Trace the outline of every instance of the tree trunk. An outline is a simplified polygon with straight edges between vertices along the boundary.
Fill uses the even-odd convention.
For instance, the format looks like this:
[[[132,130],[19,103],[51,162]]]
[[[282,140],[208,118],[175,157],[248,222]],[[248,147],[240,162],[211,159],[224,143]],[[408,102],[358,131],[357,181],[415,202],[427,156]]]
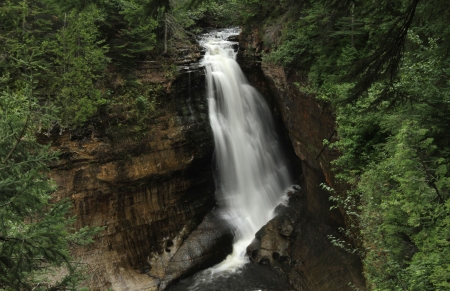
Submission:
[[[164,16],[164,20],[165,24],[164,22],[165,27],[164,36],[164,50],[163,55],[166,55],[167,53],[167,35],[168,31],[167,18],[167,13],[165,13]]]

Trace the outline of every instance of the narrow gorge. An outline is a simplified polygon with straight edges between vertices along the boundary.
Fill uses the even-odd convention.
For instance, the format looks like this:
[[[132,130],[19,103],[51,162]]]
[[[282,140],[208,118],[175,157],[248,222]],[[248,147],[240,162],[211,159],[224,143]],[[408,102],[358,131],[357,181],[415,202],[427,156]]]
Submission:
[[[109,0],[105,1],[9,0],[0,2],[0,290],[47,291],[51,290],[248,291],[341,291],[450,290],[450,37],[448,0],[355,1],[239,0]]]
[[[181,50],[174,61],[178,68],[177,78],[171,80],[157,62],[142,63],[136,73],[143,84],[156,84],[161,88],[157,114],[146,124],[127,117],[124,107],[105,112],[88,125],[80,129],[42,136],[42,142],[49,142],[62,153],[60,161],[52,165],[51,176],[59,186],[54,199],[70,198],[73,202],[73,213],[78,216],[77,228],[87,225],[105,227],[92,246],[76,249],[75,254],[92,278],[85,282],[91,290],[163,290],[183,279],[220,262],[233,252],[232,242],[240,238],[245,239],[233,250],[240,253],[240,260],[251,261],[263,269],[255,272],[271,272],[266,277],[278,277],[288,290],[353,290],[349,283],[364,290],[361,264],[358,258],[331,244],[328,235],[340,237],[338,228],[346,223],[338,210],[330,211],[329,194],[318,186],[325,181],[337,188],[329,163],[337,153],[329,148],[321,152],[323,139],[327,139],[334,128],[333,114],[312,96],[300,92],[294,84],[302,80],[303,76],[291,75],[281,67],[261,62],[251,49],[258,42],[250,33],[234,37],[224,54],[233,54],[238,49],[238,60],[251,84],[263,95],[270,107],[256,103],[256,112],[272,111],[276,118],[276,124],[239,110],[250,105],[227,105],[226,101],[207,98],[209,93],[238,79],[213,84],[205,75],[214,60],[202,55],[200,46],[192,45]],[[240,117],[248,122],[238,134],[241,139],[251,139],[254,143],[243,146],[248,148],[232,158],[224,153],[235,146],[225,139],[226,132],[212,132],[211,127],[234,127]],[[230,98],[247,98],[248,102],[258,102],[259,93],[245,84],[240,91],[229,90]],[[274,134],[277,130],[283,139],[278,146],[274,138],[259,140],[252,136],[252,132]],[[280,203],[283,194],[289,202],[276,208],[276,216],[271,220],[273,208]],[[262,216],[258,222],[251,220],[248,210]],[[230,114],[230,123],[219,125],[225,114]],[[222,195],[241,191],[242,196],[230,198]],[[209,51],[217,53],[220,48],[208,43]],[[250,163],[245,159],[254,159],[256,169],[247,168]],[[224,163],[244,162],[227,169]],[[223,108],[223,113],[213,113],[215,106]],[[284,156],[277,153],[277,146],[283,147]],[[293,187],[288,169],[298,185]],[[232,71],[231,78],[245,78]],[[267,197],[249,196],[261,192]],[[275,288],[267,282],[268,290]],[[271,161],[260,160],[264,156]]]

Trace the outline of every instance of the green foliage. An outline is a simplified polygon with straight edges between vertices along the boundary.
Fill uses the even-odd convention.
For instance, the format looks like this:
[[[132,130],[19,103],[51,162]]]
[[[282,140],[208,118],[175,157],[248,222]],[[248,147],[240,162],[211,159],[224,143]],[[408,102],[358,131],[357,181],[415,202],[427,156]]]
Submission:
[[[238,12],[242,11],[243,7],[238,1],[228,0],[212,0],[208,1],[205,1],[199,8],[202,13],[204,18],[209,21],[213,20],[221,26],[235,26],[239,24],[240,16]],[[199,9],[195,9],[196,12]],[[199,18],[200,21],[203,18]]]
[[[95,82],[103,73],[109,60],[105,56],[107,48],[102,41],[97,41],[98,37],[98,31],[95,25],[96,21],[101,21],[103,16],[95,6],[91,5],[85,11],[77,12],[74,10],[64,15],[63,26],[59,29],[55,35],[55,40],[44,44],[44,45],[51,53],[52,61],[53,65],[52,69],[48,74],[51,89],[49,99],[61,108],[61,124],[64,126],[75,126],[83,123],[96,112],[98,107],[106,102]]]
[[[0,60],[1,84],[8,87],[14,92],[20,91],[27,81],[23,74],[28,66],[27,61],[32,55],[34,76],[37,84],[34,89],[34,93],[41,101],[57,106],[60,110],[58,123],[61,128],[71,128],[80,126],[97,113],[99,107],[108,104],[105,74],[111,67],[125,75],[132,69],[154,49],[156,42],[155,30],[158,25],[158,21],[150,16],[155,0],[130,0],[96,1],[89,3],[82,1],[40,0],[36,1],[8,0],[0,5]]]
[[[117,18],[123,18],[123,27],[118,30],[118,37],[112,39],[112,45],[113,53],[119,54],[126,59],[133,59],[152,50],[156,42],[156,37],[154,31],[158,23],[146,13],[145,8],[153,1],[145,1],[135,0],[133,1],[118,1],[120,8],[119,15],[113,20],[117,22]]]
[[[448,257],[450,233],[448,229],[449,215],[449,159],[448,120],[447,116],[449,95],[448,82],[448,58],[441,54],[441,50],[434,39],[428,38],[426,46],[417,34],[410,33],[410,43],[415,49],[404,54],[403,65],[399,68],[398,79],[387,88],[397,94],[397,105],[393,107],[391,101],[376,102],[386,89],[386,84],[380,83],[374,84],[365,97],[354,103],[337,106],[338,131],[340,139],[335,145],[344,153],[334,164],[340,169],[339,177],[353,185],[354,190],[347,195],[358,195],[359,206],[352,206],[352,210],[357,212],[359,226],[365,252],[365,268],[369,286],[372,290],[447,290],[450,277],[448,270],[450,263]]]
[[[449,117],[450,35],[447,20],[450,16],[447,3],[441,0],[425,1],[403,0],[399,1],[303,1],[293,8],[297,12],[281,12],[277,18],[274,13],[265,19],[275,19],[282,35],[279,41],[272,41],[272,53],[264,55],[264,61],[272,61],[308,75],[308,84],[299,85],[299,89],[315,95],[335,108],[338,141],[331,145],[341,151],[341,157],[333,162],[338,178],[349,185],[347,193],[333,193],[332,201],[347,214],[348,229],[341,231],[353,240],[364,261],[364,270],[370,290],[448,290],[450,281],[449,240],[449,187],[450,121]],[[354,252],[346,243],[335,238],[329,238],[336,244]],[[266,1],[251,1],[263,5],[272,5]]]
[[[7,290],[73,290],[80,278],[79,268],[70,255],[70,246],[74,244],[84,245],[92,241],[92,236],[100,230],[84,228],[76,232],[71,225],[75,222],[75,217],[68,217],[71,203],[67,201],[51,202],[50,195],[54,190],[54,186],[47,176],[48,169],[47,164],[57,159],[57,153],[51,151],[48,145],[42,145],[36,141],[36,132],[42,129],[51,127],[55,119],[55,108],[51,106],[43,106],[34,96],[31,85],[27,85],[19,92],[6,91],[0,94],[0,289]],[[34,84],[31,79],[29,84]]]
[[[388,114],[384,113],[379,124],[390,136],[379,150],[379,158],[369,163],[358,184],[363,204],[363,224],[368,226],[379,225],[374,231],[362,231],[368,246],[367,260],[369,281],[376,291],[396,285],[408,290],[448,290],[450,275],[447,270],[450,265],[448,239],[450,235],[448,225],[449,217],[449,162],[448,139],[442,136],[448,129],[448,122],[444,112],[448,112],[449,91],[442,81],[449,77],[446,69],[448,60],[441,55],[439,47],[433,39],[429,39],[426,47],[417,35],[411,34],[410,40],[418,46],[416,50],[405,54],[405,61],[399,72],[400,79],[392,86],[404,98],[408,98],[414,105],[399,106]]]
[[[155,101],[157,97],[161,95],[161,88],[150,86],[140,86],[138,87],[128,87],[125,91],[120,97],[119,95],[119,100],[129,100],[127,104],[129,106],[127,110],[130,118],[135,119],[139,123],[144,122],[153,116],[155,109]]]
[[[362,224],[369,227],[362,230],[367,246],[367,255],[368,277],[375,290],[383,290],[392,286],[402,286],[407,290],[438,290],[446,285],[450,278],[448,273],[442,272],[443,268],[450,265],[448,239],[450,232],[448,227],[449,211],[449,200],[443,193],[448,193],[449,180],[447,170],[448,164],[441,156],[434,153],[437,149],[432,138],[427,137],[428,130],[419,126],[417,121],[406,119],[396,127],[396,134],[390,138],[384,147],[383,155],[379,162],[369,165],[358,184],[363,203]]]
[[[0,68],[3,74],[3,85],[8,86],[14,91],[20,90],[27,81],[23,74],[29,65],[27,60],[31,57],[34,64],[32,68],[38,85],[34,89],[34,94],[61,108],[59,124],[63,127],[73,127],[81,124],[94,114],[99,106],[106,103],[96,83],[102,76],[109,60],[104,56],[108,49],[99,38],[99,34],[96,24],[104,18],[101,12],[93,6],[88,6],[85,11],[78,12],[74,10],[67,12],[61,12],[54,7],[46,7],[44,2],[36,1],[21,1],[17,0],[5,2],[1,7],[0,20],[1,24],[0,31],[2,35],[0,49]]]

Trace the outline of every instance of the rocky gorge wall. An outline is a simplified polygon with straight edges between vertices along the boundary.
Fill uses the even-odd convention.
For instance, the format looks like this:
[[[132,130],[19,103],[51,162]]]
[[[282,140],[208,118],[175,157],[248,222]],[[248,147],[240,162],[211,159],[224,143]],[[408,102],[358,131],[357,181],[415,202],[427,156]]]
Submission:
[[[211,166],[213,150],[213,141],[208,118],[203,70],[194,66],[201,56],[199,49],[194,45],[181,52],[175,62],[180,67],[177,78],[169,78],[162,67],[156,62],[143,63],[136,73],[141,83],[162,88],[153,117],[140,120],[127,119],[128,110],[120,107],[101,114],[85,127],[41,137],[43,143],[49,143],[61,153],[59,162],[51,166],[51,177],[59,187],[54,195],[55,199],[69,198],[73,201],[73,213],[78,218],[76,227],[91,226],[105,228],[88,248],[78,248],[74,250],[75,257],[86,266],[88,279],[85,283],[90,290],[158,290],[170,262],[189,235],[201,222],[214,206],[214,183]],[[186,272],[186,266],[182,267],[175,279]]]
[[[313,95],[302,93],[294,83],[304,84],[308,80],[299,72],[290,70],[274,64],[261,61],[260,54],[264,44],[258,36],[258,30],[252,32],[240,36],[241,62],[242,66],[251,83],[267,97],[275,112],[285,127],[285,136],[291,143],[296,155],[300,158],[302,173],[298,183],[303,187],[291,193],[290,206],[286,209],[281,209],[280,214],[256,235],[256,244],[248,249],[253,261],[266,264],[288,275],[289,280],[295,290],[309,291],[352,290],[356,287],[365,291],[365,281],[362,274],[362,266],[360,258],[333,245],[328,237],[329,235],[346,240],[337,229],[345,226],[344,216],[337,210],[330,211],[329,193],[319,187],[322,182],[339,191],[345,189],[345,185],[337,183],[330,163],[340,154],[335,150],[323,147],[323,140],[335,141],[335,125],[333,113],[327,104],[319,101]]]
[[[76,227],[98,226],[106,227],[90,247],[74,249],[75,255],[86,268],[89,279],[85,282],[90,290],[163,290],[179,279],[210,266],[224,258],[230,250],[232,235],[211,212],[215,205],[212,164],[214,145],[208,117],[203,70],[194,65],[201,56],[199,48],[194,45],[177,52],[174,61],[180,70],[176,79],[168,77],[158,63],[143,63],[136,73],[143,84],[156,84],[162,89],[154,115],[141,121],[127,118],[127,111],[117,108],[104,113],[83,128],[42,137],[42,142],[51,142],[53,147],[61,152],[60,161],[52,166],[51,176],[59,186],[54,199],[70,198],[73,202],[73,213],[79,218]],[[305,82],[304,76],[272,64],[260,63],[250,52],[250,42],[254,48],[263,47],[258,39],[251,35],[240,39],[240,62],[251,84],[265,95],[283,126],[286,140],[290,144],[287,150],[295,152],[296,157],[289,158],[302,188],[291,193],[289,208],[279,210],[280,214],[256,235],[256,245],[249,247],[249,254],[254,262],[269,266],[274,271],[287,276],[294,289],[307,291],[350,290],[349,282],[364,291],[364,283],[359,259],[332,245],[327,235],[339,236],[338,227],[346,225],[342,216],[337,210],[330,212],[329,194],[320,188],[319,184],[324,182],[337,189],[342,186],[335,182],[330,163],[339,153],[326,148],[321,154],[323,140],[331,137],[335,127],[332,111],[313,97],[299,91],[293,82]]]

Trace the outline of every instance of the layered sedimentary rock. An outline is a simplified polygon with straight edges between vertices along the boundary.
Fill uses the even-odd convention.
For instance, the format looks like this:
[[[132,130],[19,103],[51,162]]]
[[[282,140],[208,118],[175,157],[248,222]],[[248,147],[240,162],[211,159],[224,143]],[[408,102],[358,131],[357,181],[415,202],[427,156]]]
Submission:
[[[204,71],[189,67],[189,63],[197,61],[200,56],[199,50],[192,52],[192,47],[188,47],[186,52],[180,51],[177,60],[181,74],[175,79],[156,62],[144,63],[136,73],[144,85],[151,85],[159,90],[156,108],[152,118],[128,118],[129,108],[111,106],[109,112],[103,112],[84,127],[74,130],[55,133],[43,138],[42,142],[51,142],[53,147],[61,152],[60,161],[52,166],[51,176],[59,186],[54,199],[70,198],[73,202],[73,212],[78,218],[76,227],[91,226],[105,227],[96,239],[95,243],[84,249],[74,249],[75,256],[86,268],[89,279],[84,283],[92,290],[157,290],[171,259],[189,235],[201,222],[204,217],[214,206],[214,185],[211,166],[213,146],[204,91]]]
[[[52,166],[51,176],[59,186],[54,199],[70,198],[73,202],[73,212],[78,218],[76,227],[101,226],[105,228],[89,248],[75,250],[76,257],[85,265],[89,278],[86,283],[90,290],[160,290],[179,279],[216,262],[226,255],[231,239],[227,229],[216,227],[221,224],[209,216],[198,226],[214,206],[214,184],[211,167],[213,144],[207,112],[202,71],[190,65],[201,55],[189,48],[178,51],[177,62],[181,73],[175,81],[158,63],[144,63],[137,72],[142,83],[159,85],[158,104],[152,118],[129,118],[127,111],[112,107],[81,129],[53,134],[43,139],[61,152],[60,162]],[[340,236],[336,229],[345,224],[339,211],[329,212],[328,193],[319,188],[319,184],[325,182],[337,189],[342,186],[335,183],[329,162],[339,153],[328,149],[322,151],[324,139],[334,138],[334,122],[332,112],[312,96],[301,93],[293,83],[305,81],[301,75],[270,64],[263,64],[262,69],[257,61],[243,64],[251,83],[264,93],[286,128],[286,136],[301,161],[302,175],[299,181],[303,189],[291,194],[291,205],[257,234],[257,241],[249,253],[255,262],[270,266],[273,270],[288,275],[292,286],[297,290],[313,291],[332,290],[352,290],[347,284],[351,282],[362,290],[364,286],[359,260],[331,244],[328,235]],[[252,47],[261,49],[262,44],[254,37]],[[245,50],[247,41],[240,44]]]
[[[299,72],[269,63],[259,61],[257,54],[264,44],[257,38],[257,32],[241,37],[242,63],[252,84],[262,91],[285,126],[286,136],[291,142],[296,154],[301,160],[302,174],[298,182],[302,187],[302,192],[292,196],[290,204],[295,210],[287,210],[280,216],[269,222],[256,236],[256,243],[249,250],[255,262],[266,264],[287,274],[294,290],[314,291],[339,290],[353,290],[352,284],[364,291],[365,286],[360,259],[355,256],[332,244],[329,235],[345,240],[338,231],[338,227],[346,227],[343,215],[337,210],[330,211],[329,193],[319,187],[322,182],[339,191],[346,186],[335,181],[330,162],[338,156],[338,152],[323,146],[323,140],[327,139],[331,141],[335,139],[335,124],[332,111],[326,104],[319,101],[313,96],[301,92],[296,84],[305,84],[307,78]]]

